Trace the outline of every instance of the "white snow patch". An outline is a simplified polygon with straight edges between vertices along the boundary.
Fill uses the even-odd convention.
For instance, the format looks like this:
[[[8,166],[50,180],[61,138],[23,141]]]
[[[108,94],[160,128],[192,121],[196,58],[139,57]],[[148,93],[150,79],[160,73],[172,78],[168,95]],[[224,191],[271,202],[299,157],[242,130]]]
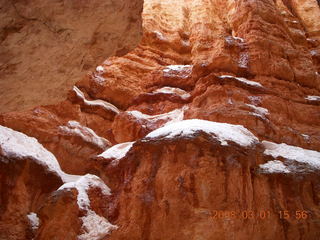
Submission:
[[[94,74],[93,79],[94,77],[94,81],[98,84],[101,85],[107,80],[105,78],[100,75]],[[99,74],[101,74],[100,72]]]
[[[248,68],[249,54],[246,52],[242,52],[240,53],[239,62],[239,67],[244,68]]]
[[[317,50],[311,50],[310,53],[312,56],[316,56],[318,54]]]
[[[320,101],[320,96],[308,96],[304,99],[311,101]]]
[[[96,106],[106,109],[104,110],[115,112],[117,114],[121,113],[120,112],[120,110],[115,106],[105,101],[98,99],[100,100],[87,100],[84,95],[82,91],[78,88],[75,85],[73,88],[74,91],[80,99],[82,99],[85,105],[92,106]]]
[[[294,20],[285,19],[286,22],[294,23],[295,24],[300,23],[298,21]]]
[[[139,111],[133,110],[135,111],[128,111],[126,112],[137,119],[142,119],[146,120],[151,123],[155,123],[159,121],[166,121],[165,125],[167,125],[176,122],[182,121],[184,117],[184,112],[187,107],[185,107],[181,109],[176,109],[170,112],[162,114],[156,115],[150,115],[144,114]]]
[[[227,36],[226,38],[225,36],[225,41],[229,44],[231,45],[234,44],[234,40],[236,40],[231,36]]]
[[[88,174],[80,177],[75,181],[66,183],[57,190],[71,189],[73,188],[77,189],[78,193],[77,197],[77,201],[79,208],[86,211],[86,215],[80,219],[83,221],[82,228],[85,232],[85,233],[78,236],[78,239],[85,240],[91,240],[95,239],[98,240],[103,238],[113,230],[117,228],[117,226],[110,224],[107,219],[100,216],[90,209],[90,200],[87,191],[91,188],[99,188],[102,194],[106,196],[110,195],[110,190],[100,178],[94,175]]]
[[[244,39],[242,38],[233,36],[234,39],[238,40],[243,43],[244,41]]]
[[[229,75],[221,75],[223,76],[219,76],[219,78],[230,78],[235,79],[247,85],[248,85],[256,87],[263,87],[260,83],[253,81],[251,81],[245,78],[240,77],[236,77]]]
[[[265,116],[269,114],[268,109],[262,107],[258,107],[254,105],[250,104],[246,104],[246,106],[247,106],[254,110],[254,113],[251,114],[259,117],[260,117],[264,119],[267,117]]]
[[[39,228],[40,222],[40,221],[36,213],[32,212],[30,212],[27,216],[28,219],[31,227],[33,231],[35,231]]]
[[[207,133],[211,135],[215,138],[220,141],[221,145],[228,145],[227,141],[231,141],[245,147],[248,147],[258,143],[258,139],[248,130],[244,127],[240,125],[234,125],[225,123],[221,123],[204,120],[196,119],[190,119],[168,125],[161,128],[155,130],[147,135],[145,138],[156,138],[160,137],[164,139],[169,139],[177,137],[186,137],[191,136],[197,132],[202,131]]]
[[[260,165],[260,168],[264,171],[262,172],[269,173],[289,173],[290,171],[281,161],[277,160],[272,160],[274,161],[268,161],[267,163],[263,164]]]
[[[67,174],[62,171],[60,167],[59,163],[53,154],[43,147],[43,145],[39,143],[37,139],[28,136],[24,134],[6,127],[0,125],[0,153],[5,157],[9,159],[11,158],[18,159],[31,159],[36,162],[43,166],[51,172],[55,174],[60,177],[63,182],[67,182],[74,181],[78,180],[81,176]]]
[[[105,195],[106,196],[110,195],[110,190],[108,186],[106,186],[104,182],[98,177],[94,175],[88,174],[87,174],[83,176],[78,176],[78,178],[74,181],[68,182],[62,185],[58,190],[69,189],[73,188],[77,189],[78,192],[77,201],[79,208],[85,210],[89,210],[90,205],[90,201],[88,196],[87,191],[90,187],[95,187],[101,189],[101,193]]]
[[[110,233],[110,231],[117,229],[118,227],[108,222],[108,220],[98,215],[93,211],[89,210],[91,211],[88,211],[87,215],[81,218],[82,222],[83,220],[82,228],[85,232],[85,233],[78,236],[78,240],[99,240],[103,238]]]
[[[233,30],[232,33],[232,37],[236,40],[238,40],[243,43],[244,41],[244,39],[239,37],[235,36],[236,34]]]
[[[320,152],[315,151],[301,148],[299,147],[288,145],[284,143],[278,144],[271,142],[267,141],[263,141],[262,143],[265,148],[264,154],[269,155],[275,158],[282,157],[288,160],[288,161],[292,161],[306,164],[313,168],[318,169],[320,169]]]
[[[64,183],[75,182],[79,180],[84,177],[87,179],[92,180],[90,184],[99,177],[93,175],[85,176],[72,175],[64,173],[61,169],[59,163],[53,154],[46,149],[39,143],[37,139],[28,136],[22,133],[0,125],[0,151],[1,155],[9,159],[31,159],[36,162],[45,167],[50,171],[54,173],[60,177]]]
[[[191,65],[168,65],[164,70],[163,68],[163,72],[176,71],[182,71],[186,69],[189,69],[193,66]]]
[[[59,127],[62,131],[68,135],[73,135],[81,137],[85,142],[94,144],[96,146],[102,149],[104,149],[111,145],[111,144],[107,139],[100,137],[91,129],[87,127],[82,126],[81,124],[76,121],[69,121],[66,126],[61,126]]]
[[[99,74],[103,74],[105,70],[103,66],[98,66],[97,65],[96,70]]]
[[[252,104],[257,105],[255,104],[260,104],[261,102],[261,97],[259,96],[248,96],[248,98]]]
[[[158,31],[154,31],[155,35],[159,40],[163,41],[167,40],[166,39],[162,33]]]
[[[41,165],[45,167],[50,171],[61,177],[63,179],[64,174],[60,167],[59,163],[53,154],[47,150],[39,143],[37,139],[28,136],[24,134],[6,127],[0,125],[0,154],[2,151],[2,155],[7,158],[24,159],[28,158],[32,159]]]
[[[101,239],[107,235],[113,230],[117,228],[117,226],[110,224],[107,219],[98,215],[90,209],[90,200],[87,191],[91,188],[99,188],[104,196],[107,196],[111,194],[108,186],[98,177],[90,174],[87,174],[83,176],[79,176],[79,178],[72,182],[68,182],[61,186],[58,190],[70,189],[74,188],[77,189],[78,194],[77,197],[77,202],[80,209],[86,211],[86,215],[80,219],[83,221],[82,228],[85,232],[85,233],[78,236],[78,239],[85,240],[91,240],[95,239],[97,240]]]
[[[187,78],[191,75],[192,71],[193,65],[167,65],[163,70],[165,78],[166,77],[174,77]]]
[[[102,220],[102,218],[95,214],[90,208],[90,200],[87,192],[90,187],[98,187],[103,195],[110,195],[110,190],[99,177],[89,174],[82,176],[66,174],[62,171],[58,162],[52,153],[47,150],[34,138],[6,127],[0,126],[0,151],[1,155],[7,158],[23,159],[27,158],[31,159],[47,168],[50,171],[58,175],[64,183],[58,190],[76,188],[78,192],[77,201],[79,208],[84,210],[87,212],[86,217],[83,218],[83,227],[89,235],[88,240],[91,239],[90,236],[95,236],[94,229],[89,227],[91,221],[99,222],[103,222],[106,227],[107,219]],[[34,212],[27,215],[33,229],[39,226],[39,220]],[[112,229],[117,227],[110,224],[108,229],[106,228],[103,235],[101,230],[97,231],[102,237],[95,239],[100,239],[108,233]],[[87,219],[89,223],[85,222]]]
[[[124,142],[126,143],[121,143],[113,146],[104,152],[97,156],[107,159],[114,159],[111,164],[113,165],[117,165],[118,164],[120,159],[126,156],[126,155],[134,144],[134,142]]]
[[[282,11],[281,13],[282,15],[286,15],[293,16],[293,14],[291,12],[287,11]]]
[[[180,96],[182,99],[186,99],[190,97],[191,95],[187,92],[184,90],[179,88],[167,87],[163,87],[159,89],[158,89],[152,92],[155,93],[159,93],[172,94]]]
[[[306,134],[301,134],[302,137],[306,140],[310,140],[310,136]]]
[[[79,208],[86,211],[86,215],[80,219],[83,221],[82,228],[86,233],[80,235],[77,239],[86,240],[90,240],[94,239],[98,240],[103,238],[113,230],[117,228],[117,226],[110,224],[107,219],[97,215],[94,211],[90,210],[90,200],[87,192],[89,189],[91,187],[100,189],[102,194],[106,196],[110,195],[110,190],[101,179],[94,175],[88,174],[84,176],[79,177],[76,181],[66,183],[57,190],[70,189],[74,188],[78,190],[77,201]]]

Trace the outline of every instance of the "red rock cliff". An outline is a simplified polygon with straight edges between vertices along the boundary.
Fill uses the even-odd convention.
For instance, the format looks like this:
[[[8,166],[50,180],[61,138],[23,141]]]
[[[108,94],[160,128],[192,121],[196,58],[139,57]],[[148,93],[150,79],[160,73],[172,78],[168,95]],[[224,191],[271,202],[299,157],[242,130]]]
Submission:
[[[320,233],[320,106],[320,10],[317,0],[237,0],[203,0],[197,1],[185,0],[167,1],[149,0],[144,2],[143,19],[143,38],[138,47],[124,56],[109,58],[74,86],[66,100],[58,104],[37,107],[30,111],[5,113],[0,116],[0,133],[1,179],[1,218],[0,231],[4,239],[22,239],[26,237],[38,239],[128,239],[133,240],[180,239],[209,240],[256,239],[294,239],[317,240]]]
[[[137,46],[141,38],[141,21],[142,1],[109,0],[105,1],[99,0],[72,0],[68,1],[56,0],[0,0],[0,96],[0,112],[28,110],[39,105],[58,103],[66,98],[68,90],[88,71],[92,71],[95,67],[107,57],[116,55],[122,56]]]

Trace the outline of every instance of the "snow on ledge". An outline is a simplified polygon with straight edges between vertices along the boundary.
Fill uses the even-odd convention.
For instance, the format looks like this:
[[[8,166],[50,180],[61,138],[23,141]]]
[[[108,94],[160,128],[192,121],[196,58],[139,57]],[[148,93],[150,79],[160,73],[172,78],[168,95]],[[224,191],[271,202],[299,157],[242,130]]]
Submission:
[[[63,133],[73,136],[72,135],[81,137],[85,142],[90,143],[100,148],[101,149],[105,149],[109,146],[111,146],[111,143],[106,139],[99,136],[91,129],[87,127],[82,126],[81,124],[76,121],[69,121],[66,126],[59,126],[59,130],[60,128]]]
[[[239,40],[242,44],[244,41],[244,39],[236,36],[236,35],[235,31],[232,31],[231,35],[234,39]]]
[[[288,163],[292,162],[296,162],[306,164],[313,169],[320,169],[320,152],[315,151],[301,148],[299,147],[288,145],[284,143],[278,144],[272,142],[266,141],[262,141],[262,143],[265,148],[264,154],[269,155],[275,158],[281,157],[287,160]]]
[[[62,171],[58,162],[54,155],[46,149],[39,143],[37,139],[28,136],[22,133],[0,125],[0,153],[5,157],[9,159],[11,158],[18,159],[25,159],[29,158],[33,160],[48,169],[48,171],[52,172],[59,176],[63,179],[64,175],[63,171]]]
[[[229,75],[222,75],[218,77],[221,78],[229,78],[238,80],[240,82],[250,86],[257,87],[263,87],[260,83],[253,81],[251,81],[245,78],[240,77],[236,77]]]
[[[87,214],[83,217],[81,217],[82,223],[83,221],[82,228],[82,229],[86,232],[78,236],[78,240],[98,240],[102,239],[107,235],[113,230],[117,229],[118,227],[108,222],[108,220],[98,215],[93,211],[89,210]]]
[[[110,190],[100,178],[94,175],[89,174],[82,176],[66,174],[62,171],[58,162],[54,155],[43,147],[36,139],[19,132],[3,126],[0,126],[0,154],[6,158],[11,159],[30,159],[45,167],[49,171],[59,176],[64,183],[58,190],[70,189],[74,188],[78,191],[77,202],[80,209],[86,211],[86,215],[82,218],[83,224],[83,228],[86,233],[79,236],[83,240],[90,239],[90,240],[94,239],[99,240],[108,234],[113,229],[118,228],[115,226],[110,224],[107,219],[100,217],[90,209],[90,200],[87,192],[90,187],[95,187],[100,189],[102,194],[106,196],[110,194]],[[35,214],[29,213],[31,214],[27,215],[31,225],[34,229],[38,224],[38,220]],[[95,223],[101,223],[102,225],[96,226]],[[103,231],[101,226],[105,227]]]
[[[120,110],[115,106],[105,101],[99,99],[97,100],[87,100],[84,95],[82,91],[78,88],[75,86],[74,85],[73,90],[79,98],[83,100],[84,104],[88,106],[95,106],[100,107],[108,111],[111,111],[117,114],[121,113],[120,112]]]
[[[180,96],[183,100],[188,99],[191,95],[187,92],[182,89],[178,88],[168,87],[165,87],[158,89],[152,92],[154,93],[158,93],[171,94]]]
[[[242,43],[244,43],[244,39],[239,37],[234,36],[232,37],[236,40],[238,40]]]
[[[179,77],[184,79],[189,77],[192,72],[193,65],[167,65],[163,70],[164,76],[167,77]]]
[[[40,222],[40,221],[36,213],[32,212],[30,212],[27,216],[28,219],[32,230],[35,231],[39,228]]]
[[[19,160],[26,159],[30,159],[43,166],[50,172],[58,176],[64,183],[78,180],[81,176],[67,174],[61,170],[60,165],[55,156],[45,148],[43,146],[36,138],[30,137],[22,133],[0,125],[0,151],[1,155],[9,159],[15,159]]]
[[[268,109],[262,107],[258,107],[254,105],[250,104],[246,104],[246,106],[247,106],[253,110],[254,112],[253,111],[252,115],[260,117],[263,119],[266,119],[266,115],[269,115],[269,113]]]
[[[268,161],[268,162],[264,164],[260,164],[260,169],[265,173],[290,173],[290,171],[281,161],[277,160],[272,160],[274,161]]]
[[[88,196],[87,191],[90,187],[95,187],[100,189],[102,194],[106,196],[110,195],[110,191],[109,187],[105,185],[103,181],[98,177],[94,175],[88,174],[87,174],[83,176],[78,176],[78,178],[74,181],[68,182],[62,185],[58,190],[69,189],[75,188],[78,192],[78,195],[77,200],[79,208],[85,210],[89,210],[90,206],[90,201]]]
[[[163,71],[163,72],[176,71],[182,71],[186,69],[188,69],[192,67],[192,65],[168,65]]]
[[[154,35],[155,33],[156,38],[162,41],[165,41],[166,39],[162,33],[158,31],[153,31]]]
[[[309,101],[320,101],[320,96],[307,96],[305,99]]]
[[[166,121],[165,125],[167,125],[176,122],[182,121],[184,117],[184,112],[187,108],[188,107],[184,107],[181,109],[176,109],[170,112],[162,114],[156,115],[150,115],[144,114],[139,111],[134,110],[132,111],[128,111],[125,113],[129,114],[137,119],[143,119],[148,121],[152,123],[154,123],[161,120],[164,121]]]
[[[309,139],[310,141],[310,136],[306,134],[301,134],[301,135],[304,139],[308,141]]]
[[[58,190],[71,189],[75,188],[78,193],[77,198],[77,202],[80,209],[86,211],[85,216],[81,217],[82,223],[82,229],[86,232],[77,237],[78,239],[85,240],[99,240],[109,234],[111,230],[117,229],[117,226],[113,225],[105,218],[98,215],[93,211],[91,210],[90,205],[90,200],[88,195],[88,191],[90,187],[95,188],[99,188],[101,192],[105,197],[111,194],[108,186],[98,177],[90,174],[83,175],[85,176],[80,176],[76,179],[74,181],[68,182],[61,186]]]
[[[228,145],[227,141],[231,141],[245,147],[248,147],[258,143],[258,138],[254,136],[251,132],[244,127],[240,125],[234,125],[225,123],[221,123],[204,120],[195,119],[192,119],[174,123],[155,130],[147,135],[145,138],[148,139],[154,138],[171,139],[177,137],[186,137],[191,136],[197,132],[201,131],[207,133],[211,135],[215,138],[220,141],[221,145]]]
[[[126,155],[134,144],[134,142],[124,142],[126,143],[121,143],[113,146],[104,152],[97,156],[107,159],[114,159],[111,164],[113,165],[117,165],[118,164],[120,159],[126,156]]]
[[[99,74],[103,74],[105,70],[104,71],[104,67],[100,65],[101,66],[97,66],[96,69],[96,70]]]

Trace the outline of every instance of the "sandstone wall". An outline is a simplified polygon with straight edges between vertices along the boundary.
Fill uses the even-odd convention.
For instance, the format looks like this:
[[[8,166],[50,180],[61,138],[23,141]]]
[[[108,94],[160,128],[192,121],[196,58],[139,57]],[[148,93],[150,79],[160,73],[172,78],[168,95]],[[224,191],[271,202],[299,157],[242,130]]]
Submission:
[[[178,239],[183,240],[284,239],[315,240],[319,237],[320,193],[320,57],[319,6],[316,0],[210,0],[148,0],[144,2],[143,19],[143,35],[141,43],[126,55],[110,57],[71,88],[67,99],[57,104],[37,107],[31,110],[0,114],[0,124],[35,138],[56,157],[63,171],[69,174],[95,174],[111,188],[111,195],[102,195],[98,187],[88,187],[93,211],[117,227],[102,236],[96,232],[96,238],[81,239],[124,239],[137,240]],[[10,239],[20,239],[29,223],[20,221],[30,211],[37,213],[42,223],[32,234],[37,239],[70,239],[92,233],[88,227],[88,219],[83,217],[85,213],[76,206],[76,191],[61,191],[44,194],[41,185],[37,187],[42,201],[33,200],[25,191],[13,191],[30,187],[27,176],[34,170],[27,164],[15,163],[15,157],[5,157],[4,140],[0,146],[4,169],[24,169],[8,177],[4,170],[0,176],[7,181],[13,178],[21,188],[2,188],[6,197],[3,202],[1,223]],[[29,202],[21,206],[17,216],[9,218],[15,198],[15,193]],[[19,223],[19,230],[13,227],[15,222]],[[17,142],[17,146],[23,147],[24,142]],[[5,134],[2,139],[12,139]],[[73,227],[70,233],[65,229]],[[268,214],[263,219],[261,213]]]
[[[142,1],[85,0],[77,1],[73,0],[69,1],[58,0],[50,1],[34,0],[30,1],[24,0],[0,0],[0,7],[0,97],[0,112],[5,112],[17,110],[25,110],[40,105],[56,103],[66,98],[68,90],[84,75],[107,57],[116,55],[121,56],[134,48],[139,42],[141,38],[141,21]]]

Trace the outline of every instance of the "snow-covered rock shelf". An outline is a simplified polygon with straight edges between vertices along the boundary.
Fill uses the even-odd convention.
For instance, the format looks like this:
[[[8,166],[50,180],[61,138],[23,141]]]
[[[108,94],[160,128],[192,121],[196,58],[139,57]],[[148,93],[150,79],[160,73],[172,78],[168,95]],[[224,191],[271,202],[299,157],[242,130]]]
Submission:
[[[320,101],[320,96],[307,96],[305,99],[309,101]]]
[[[35,231],[39,228],[40,222],[40,221],[36,213],[32,212],[30,212],[27,216],[29,222],[32,230]]]
[[[99,157],[107,159],[113,159],[112,163],[113,165],[117,165],[120,159],[126,156],[126,155],[134,144],[134,142],[124,142],[126,143],[121,143],[113,146],[104,152],[97,156]]]
[[[178,137],[189,137],[198,132],[204,132],[210,135],[219,141],[220,141],[221,145],[228,145],[228,140],[242,146],[247,147],[253,146],[259,142],[258,138],[253,135],[249,130],[244,127],[240,125],[235,125],[224,123],[214,122],[205,120],[193,119],[173,123],[158,129],[148,134],[145,139],[159,138],[164,139],[170,139]]]
[[[154,123],[159,121],[163,121],[166,122],[166,125],[176,122],[182,121],[184,117],[184,112],[186,108],[181,108],[183,109],[176,109],[170,112],[162,114],[156,115],[150,115],[144,114],[139,111],[134,110],[132,111],[127,111],[126,113],[132,116],[138,120],[141,119],[145,120],[149,122]]]
[[[286,143],[277,144],[272,142],[266,141],[262,141],[262,143],[265,148],[264,155],[272,156],[275,160],[266,163],[259,166],[264,172],[273,173],[287,173],[299,171],[296,165],[301,164],[305,165],[309,169],[305,169],[302,171],[306,172],[309,170],[320,170],[320,152],[315,151],[302,148],[285,144]],[[279,157],[284,159],[284,163],[276,159]]]
[[[163,87],[159,89],[158,89],[152,92],[155,93],[161,93],[165,94],[176,95],[180,97],[185,100],[186,99],[188,99],[191,95],[187,92],[184,90],[179,88],[169,87]]]
[[[269,113],[268,109],[262,107],[258,107],[254,105],[250,104],[246,104],[246,106],[247,106],[253,110],[253,112],[251,114],[255,116],[259,117],[263,119],[266,119],[266,116],[270,114]]]
[[[235,77],[230,75],[222,75],[218,77],[222,79],[228,78],[226,79],[230,78],[228,79],[234,79],[246,85],[248,85],[254,87],[262,88],[263,87],[260,83],[246,79],[246,78],[239,77]]]
[[[90,143],[104,150],[105,149],[109,146],[111,146],[111,143],[106,139],[99,136],[91,129],[82,125],[76,121],[69,121],[66,126],[60,126],[59,128],[62,132],[63,134],[73,136],[78,136],[83,139],[84,142]]]
[[[192,72],[193,66],[194,65],[168,65],[163,69],[164,77],[176,77],[185,79],[186,78],[190,77]]]
[[[100,107],[106,110],[107,111],[111,111],[117,114],[121,113],[120,112],[120,110],[115,106],[110,103],[107,102],[100,99],[96,100],[88,100],[86,99],[84,94],[80,89],[75,86],[74,85],[73,90],[80,99],[83,100],[84,104],[88,106],[93,106]]]
[[[64,180],[65,174],[61,169],[59,164],[57,160],[53,154],[47,150],[39,143],[37,139],[28,136],[24,134],[6,127],[0,125],[0,148],[2,155],[8,159],[31,159],[39,164],[43,166],[49,171],[54,173],[59,176]]]
[[[82,228],[86,232],[78,237],[79,239],[86,240],[98,240],[104,237],[112,230],[117,228],[117,227],[109,223],[108,220],[98,215],[91,209],[89,196],[87,191],[91,188],[98,188],[103,195],[107,196],[111,194],[108,186],[97,176],[89,174],[83,176],[67,174],[61,170],[59,163],[53,154],[47,150],[34,138],[6,127],[0,126],[0,151],[1,155],[8,159],[14,160],[27,159],[34,161],[43,166],[49,171],[59,176],[64,184],[57,190],[60,191],[72,189],[76,189],[78,193],[77,198],[78,207],[86,212],[85,216],[81,218],[83,222]],[[39,224],[39,220],[36,214],[31,213],[26,217],[29,219],[32,229],[38,228]]]

